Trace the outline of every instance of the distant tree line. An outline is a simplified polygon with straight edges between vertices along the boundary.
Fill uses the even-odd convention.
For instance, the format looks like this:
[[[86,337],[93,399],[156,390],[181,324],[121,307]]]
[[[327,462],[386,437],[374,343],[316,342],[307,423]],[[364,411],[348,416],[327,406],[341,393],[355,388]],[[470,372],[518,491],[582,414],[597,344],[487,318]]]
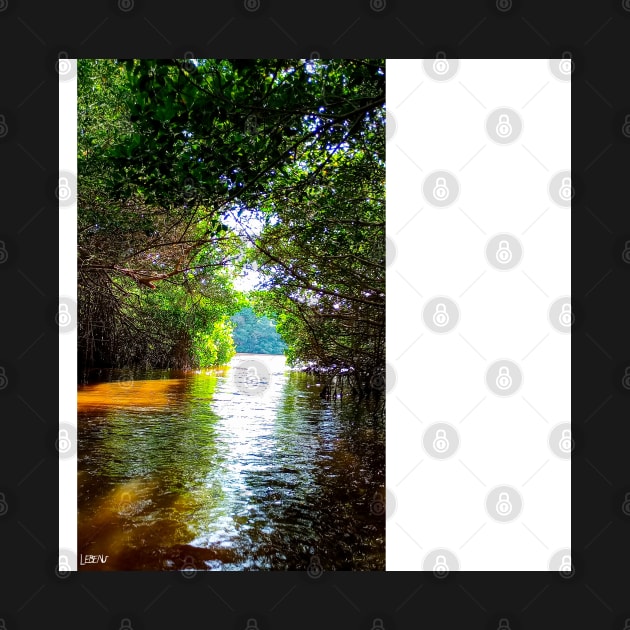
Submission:
[[[234,326],[233,333],[234,344],[237,352],[244,353],[277,354],[283,354],[287,347],[285,343],[276,330],[275,323],[265,316],[257,317],[251,308],[247,307],[231,317]]]

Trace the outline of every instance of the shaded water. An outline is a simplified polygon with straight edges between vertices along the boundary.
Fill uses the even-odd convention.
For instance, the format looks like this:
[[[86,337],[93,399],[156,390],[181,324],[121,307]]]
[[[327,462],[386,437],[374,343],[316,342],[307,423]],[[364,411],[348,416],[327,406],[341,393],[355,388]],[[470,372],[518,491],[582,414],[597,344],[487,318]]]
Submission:
[[[385,518],[383,506],[384,468],[384,417],[365,403],[322,401],[317,377],[286,369],[283,356],[238,354],[229,367],[194,373],[159,371],[130,374],[112,370],[99,382],[78,387],[79,456],[78,461],[78,550],[80,558],[90,554],[108,556],[106,563],[80,565],[78,570],[304,570],[319,566],[325,570],[385,570]],[[242,366],[245,360],[257,360],[268,366],[270,375],[254,383],[254,394],[246,385],[251,371]]]

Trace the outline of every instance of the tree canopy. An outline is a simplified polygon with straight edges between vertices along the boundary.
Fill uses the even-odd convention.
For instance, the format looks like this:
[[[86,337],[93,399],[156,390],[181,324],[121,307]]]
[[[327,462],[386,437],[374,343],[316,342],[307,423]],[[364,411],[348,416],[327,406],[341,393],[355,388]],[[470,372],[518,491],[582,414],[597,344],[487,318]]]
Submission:
[[[80,60],[78,98],[79,193],[78,197],[79,365],[82,374],[90,367],[136,365],[185,368],[224,363],[235,353],[232,317],[247,304],[277,322],[290,361],[323,370],[332,377],[351,379],[354,390],[361,394],[382,389],[384,369],[384,288],[385,77],[383,60],[274,60],[201,59],[197,60]],[[259,278],[257,290],[246,295],[234,289],[234,278],[240,274]]]

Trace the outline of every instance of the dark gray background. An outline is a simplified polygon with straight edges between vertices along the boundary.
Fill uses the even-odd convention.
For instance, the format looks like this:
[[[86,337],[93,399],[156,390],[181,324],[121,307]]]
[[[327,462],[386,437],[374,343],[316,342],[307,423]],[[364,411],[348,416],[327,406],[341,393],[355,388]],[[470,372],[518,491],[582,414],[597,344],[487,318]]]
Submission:
[[[0,39],[2,89],[0,99],[0,237],[6,255],[0,255],[1,319],[0,370],[0,541],[3,574],[0,595],[0,616],[6,629],[54,627],[120,629],[122,618],[130,618],[132,629],[213,628],[246,630],[248,618],[257,618],[258,629],[372,629],[374,618],[382,618],[385,630],[425,627],[472,628],[510,628],[622,628],[630,617],[627,572],[630,561],[630,501],[629,461],[630,389],[622,378],[630,365],[629,310],[630,256],[622,256],[630,237],[627,184],[630,144],[628,73],[630,45],[630,0],[605,1],[583,9],[574,2],[499,0],[418,3],[411,0],[299,3],[282,0],[248,0],[249,12],[241,0],[214,3],[135,0],[132,11],[122,12],[117,1],[59,2],[0,0]],[[183,57],[188,51],[199,57],[359,57],[431,57],[439,50],[452,58],[517,57],[554,58],[569,50],[576,65],[572,83],[572,178],[576,193],[572,207],[572,303],[576,319],[572,336],[573,484],[572,546],[575,575],[567,579],[552,573],[452,573],[443,581],[428,573],[327,573],[315,580],[302,573],[207,573],[188,579],[177,573],[143,574],[89,573],[60,578],[55,574],[58,534],[57,483],[58,333],[54,318],[58,303],[57,253],[58,243],[57,165],[58,83],[55,62],[62,52],[71,57]]]

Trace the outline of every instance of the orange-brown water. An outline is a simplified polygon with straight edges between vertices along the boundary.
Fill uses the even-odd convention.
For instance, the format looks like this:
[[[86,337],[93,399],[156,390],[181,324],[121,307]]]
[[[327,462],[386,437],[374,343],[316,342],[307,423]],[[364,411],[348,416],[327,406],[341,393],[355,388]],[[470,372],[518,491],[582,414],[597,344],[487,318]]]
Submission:
[[[378,500],[384,486],[384,419],[363,405],[324,401],[319,397],[320,387],[315,377],[287,370],[282,357],[263,355],[237,355],[229,368],[187,373],[159,372],[135,373],[109,372],[105,381],[79,387],[78,540],[79,562],[90,554],[108,556],[107,561],[80,565],[78,570],[306,570],[315,555],[325,570],[384,570],[384,514]],[[268,372],[243,367],[248,359],[261,362]]]

